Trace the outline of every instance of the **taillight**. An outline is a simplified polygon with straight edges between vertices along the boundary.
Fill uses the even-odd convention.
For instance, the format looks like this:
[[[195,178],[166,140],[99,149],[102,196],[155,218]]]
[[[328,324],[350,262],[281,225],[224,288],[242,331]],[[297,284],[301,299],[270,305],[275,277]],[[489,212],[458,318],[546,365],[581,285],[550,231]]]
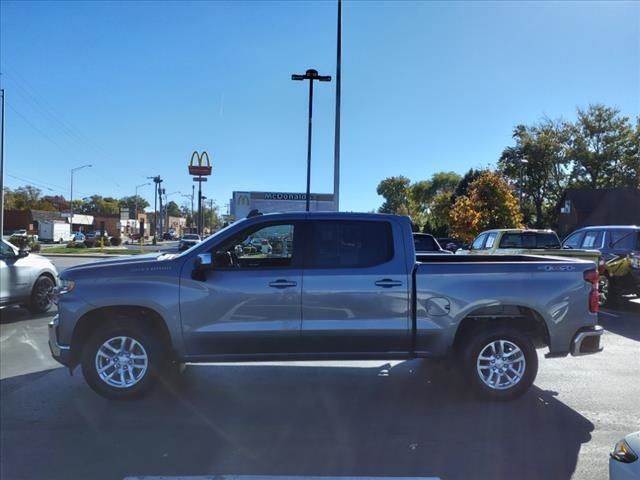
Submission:
[[[602,259],[600,259],[598,266],[598,272],[600,275],[604,275],[605,274],[607,269],[607,265],[605,261]]]
[[[588,270],[583,272],[583,277],[585,281],[591,283],[592,288],[589,294],[589,311],[595,313],[599,312],[599,291],[598,287],[599,279],[599,275],[598,270]]]

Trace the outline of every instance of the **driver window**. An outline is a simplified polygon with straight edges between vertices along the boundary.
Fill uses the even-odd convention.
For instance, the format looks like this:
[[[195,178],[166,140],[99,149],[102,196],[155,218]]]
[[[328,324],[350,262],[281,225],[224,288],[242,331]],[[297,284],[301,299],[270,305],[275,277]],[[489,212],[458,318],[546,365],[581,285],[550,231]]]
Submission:
[[[292,266],[295,226],[291,223],[254,227],[243,231],[217,249],[216,257],[220,258],[219,254],[223,252],[227,253],[232,262],[226,267],[235,268],[287,267]]]

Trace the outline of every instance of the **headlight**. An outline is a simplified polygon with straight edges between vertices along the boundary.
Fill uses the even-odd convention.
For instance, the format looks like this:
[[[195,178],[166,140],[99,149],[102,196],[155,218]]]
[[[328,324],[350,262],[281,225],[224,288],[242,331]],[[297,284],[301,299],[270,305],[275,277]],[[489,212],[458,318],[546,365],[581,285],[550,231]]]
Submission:
[[[60,280],[60,284],[57,291],[58,295],[62,295],[71,292],[75,287],[75,282],[71,280],[61,279]]]
[[[630,447],[624,439],[617,442],[613,450],[610,454],[611,457],[616,460],[625,463],[631,463],[637,460],[638,456]]]

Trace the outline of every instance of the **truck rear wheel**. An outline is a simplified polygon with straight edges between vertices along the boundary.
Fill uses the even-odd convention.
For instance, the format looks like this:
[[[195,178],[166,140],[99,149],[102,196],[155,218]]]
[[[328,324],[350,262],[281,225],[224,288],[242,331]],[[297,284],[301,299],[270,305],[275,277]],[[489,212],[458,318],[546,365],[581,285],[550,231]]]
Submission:
[[[106,398],[117,400],[125,400],[137,398],[148,392],[154,385],[158,377],[163,373],[166,363],[166,357],[161,343],[156,336],[147,330],[138,327],[134,325],[113,325],[98,329],[89,339],[83,351],[82,362],[82,370],[85,380],[94,391]]]
[[[492,328],[477,330],[469,336],[462,352],[463,372],[477,393],[483,397],[495,400],[510,400],[519,397],[529,389],[536,378],[538,367],[538,360],[536,350],[531,340],[519,330],[506,326],[501,326]]]

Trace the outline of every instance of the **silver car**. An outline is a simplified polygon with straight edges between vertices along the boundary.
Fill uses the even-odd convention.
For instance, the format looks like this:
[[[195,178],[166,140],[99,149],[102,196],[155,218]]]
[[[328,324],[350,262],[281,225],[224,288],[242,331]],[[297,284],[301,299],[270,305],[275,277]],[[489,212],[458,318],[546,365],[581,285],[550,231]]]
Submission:
[[[58,274],[54,265],[47,259],[39,255],[32,254],[25,250],[21,250],[5,240],[0,240],[0,306],[12,304],[20,304],[26,306],[32,313],[42,313],[48,311],[53,304],[53,294],[57,284]]]

